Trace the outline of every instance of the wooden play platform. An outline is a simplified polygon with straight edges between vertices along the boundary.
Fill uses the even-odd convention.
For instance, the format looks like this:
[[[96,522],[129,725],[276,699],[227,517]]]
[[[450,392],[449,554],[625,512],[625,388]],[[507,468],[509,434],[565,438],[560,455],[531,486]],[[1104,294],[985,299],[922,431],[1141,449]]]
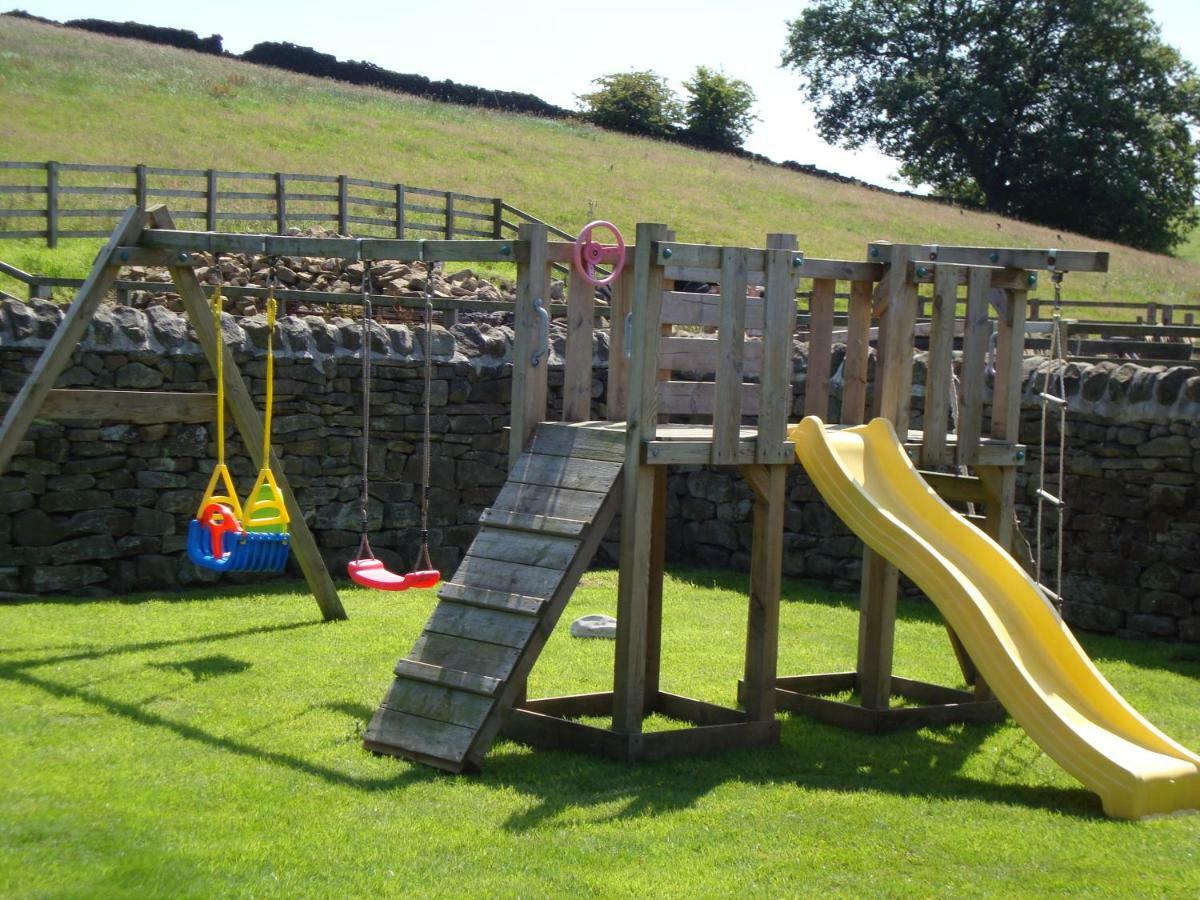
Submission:
[[[537,328],[551,262],[566,260],[569,244],[551,243],[536,225],[523,229],[518,247],[519,283],[509,477],[461,567],[439,593],[439,604],[413,650],[397,664],[396,679],[366,731],[365,746],[455,771],[477,768],[497,733],[534,745],[594,751],[619,759],[653,758],[772,743],[778,739],[777,706],[864,731],[996,718],[1004,715],[953,632],[948,633],[971,691],[962,691],[892,675],[897,569],[870,551],[865,551],[859,661],[855,672],[777,677],[778,609],[786,477],[795,460],[786,425],[803,414],[852,425],[878,414],[894,422],[932,486],[950,501],[982,504],[981,524],[1006,547],[1013,540],[1015,472],[1026,452],[1017,439],[1026,294],[1043,268],[1101,271],[1108,263],[1099,253],[871,244],[862,262],[805,258],[792,235],[772,234],[763,249],[680,244],[664,225],[641,225],[612,299],[606,422],[591,421],[592,287],[575,275],[570,286],[562,423],[548,423],[544,333]],[[741,708],[720,706],[659,690],[666,472],[671,464],[737,466],[755,494],[744,679],[737,688]],[[523,682],[616,510],[622,513],[617,635],[612,691],[528,700]],[[934,285],[923,429],[911,429],[912,361],[919,284]],[[831,403],[832,338],[838,282],[850,287],[840,405]],[[809,335],[803,409],[793,409],[794,336],[798,327]],[[951,423],[952,351],[956,328],[964,343],[957,418]],[[644,732],[642,719],[653,712],[681,722],[676,730]],[[867,393],[871,326],[880,328],[873,395]],[[811,292],[807,315],[798,316],[796,295],[804,286]],[[674,290],[675,282],[712,285],[708,294]],[[986,423],[982,412],[990,380],[993,413]],[[609,727],[581,723],[583,717],[610,719]],[[849,690],[855,703],[827,697]]]

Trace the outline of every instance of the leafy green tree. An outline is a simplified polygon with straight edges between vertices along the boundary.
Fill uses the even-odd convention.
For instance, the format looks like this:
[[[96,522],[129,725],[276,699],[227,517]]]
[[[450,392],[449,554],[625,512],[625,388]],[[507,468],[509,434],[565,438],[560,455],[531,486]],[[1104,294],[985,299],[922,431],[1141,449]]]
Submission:
[[[816,104],[819,131],[826,140],[853,148],[869,142],[902,161],[902,175],[953,196],[976,200],[991,210],[1158,251],[1170,251],[1195,226],[1200,86],[1195,70],[1164,42],[1144,2],[1136,0],[817,0],[791,22],[782,63],[800,73],[807,98]]]
[[[746,82],[700,65],[684,86],[689,95],[684,107],[685,117],[684,136],[689,142],[708,149],[723,151],[740,151],[757,117],[750,112],[757,96]]]
[[[599,86],[598,90],[577,97],[584,105],[587,119],[600,127],[633,134],[662,138],[673,137],[682,112],[678,101],[665,79],[648,70],[605,75],[595,79],[592,83]]]

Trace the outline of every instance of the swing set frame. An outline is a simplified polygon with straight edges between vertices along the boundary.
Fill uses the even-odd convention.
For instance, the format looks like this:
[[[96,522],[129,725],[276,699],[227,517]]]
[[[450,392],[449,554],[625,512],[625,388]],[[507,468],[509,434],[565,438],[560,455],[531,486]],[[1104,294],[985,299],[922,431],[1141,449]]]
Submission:
[[[196,276],[191,251],[213,249],[177,230],[165,205],[145,210],[133,207],[126,212],[98,254],[86,280],[0,424],[0,473],[6,470],[33,422],[39,418],[77,419],[86,418],[148,424],[156,422],[210,422],[217,394],[208,392],[88,390],[54,389],[55,382],[67,367],[92,318],[124,266],[166,266],[202,350],[213,372],[222,371],[227,407],[255,468],[272,470],[291,525],[290,546],[325,621],[347,619],[346,612],[274,449],[264,460],[264,423],[231,352],[213,328],[210,302]],[[263,252],[244,240],[218,251],[247,250]],[[153,235],[176,235],[184,240],[167,239],[154,246]],[[237,235],[210,235],[220,244],[223,237],[242,238]]]

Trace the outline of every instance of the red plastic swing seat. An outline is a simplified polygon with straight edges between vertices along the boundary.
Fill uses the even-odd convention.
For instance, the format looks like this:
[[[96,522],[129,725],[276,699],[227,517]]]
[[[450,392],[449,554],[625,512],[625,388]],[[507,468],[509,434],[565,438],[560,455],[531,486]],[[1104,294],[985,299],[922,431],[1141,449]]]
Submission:
[[[348,575],[357,584],[373,589],[391,591],[401,591],[411,587],[408,576],[399,574],[389,571],[381,560],[373,558],[352,560],[348,565]]]

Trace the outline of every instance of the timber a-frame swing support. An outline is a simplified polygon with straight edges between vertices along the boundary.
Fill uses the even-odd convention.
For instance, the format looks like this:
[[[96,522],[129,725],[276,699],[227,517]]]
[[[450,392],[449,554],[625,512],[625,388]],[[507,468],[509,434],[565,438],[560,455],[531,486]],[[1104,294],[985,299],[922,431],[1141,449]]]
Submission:
[[[229,348],[214,333],[209,301],[195,273],[189,251],[206,248],[164,249],[147,246],[146,229],[174,230],[174,222],[165,206],[147,210],[129,208],[97,256],[85,281],[0,424],[0,473],[6,470],[35,419],[98,419],[139,423],[178,421],[205,422],[213,420],[215,393],[55,389],[55,383],[68,364],[93,317],[124,266],[166,266],[211,369],[216,372],[217,353],[223,354],[227,403],[235,425],[255,468],[261,467],[263,422]],[[291,519],[291,548],[325,621],[347,618],[335,587],[278,459],[272,450],[271,466]]]

